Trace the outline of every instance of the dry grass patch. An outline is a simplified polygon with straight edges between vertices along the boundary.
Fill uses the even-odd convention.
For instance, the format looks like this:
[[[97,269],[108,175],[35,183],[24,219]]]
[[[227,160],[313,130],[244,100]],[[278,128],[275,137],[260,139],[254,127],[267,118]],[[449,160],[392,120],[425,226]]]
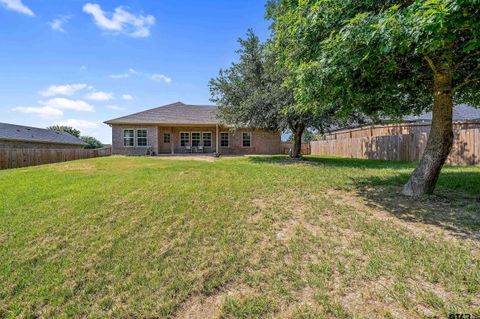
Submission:
[[[86,161],[71,161],[69,162],[68,162],[52,164],[50,166],[53,170],[61,172],[73,171],[86,172],[94,172],[96,169],[96,165],[90,162]]]
[[[169,155],[167,156],[157,156],[156,158],[163,160],[186,161],[200,161],[213,162],[215,161],[215,157],[211,155],[185,155],[177,156],[173,155]]]

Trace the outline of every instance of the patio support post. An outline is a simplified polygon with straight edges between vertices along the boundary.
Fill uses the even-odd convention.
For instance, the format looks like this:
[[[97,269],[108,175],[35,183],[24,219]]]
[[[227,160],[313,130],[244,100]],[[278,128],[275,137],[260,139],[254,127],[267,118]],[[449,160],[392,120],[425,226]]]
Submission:
[[[216,128],[216,152],[218,155],[219,151],[219,128],[217,123]]]
[[[170,138],[171,150],[171,154],[174,155],[174,151],[175,145],[174,147],[175,142],[174,131],[172,126],[171,129]]]

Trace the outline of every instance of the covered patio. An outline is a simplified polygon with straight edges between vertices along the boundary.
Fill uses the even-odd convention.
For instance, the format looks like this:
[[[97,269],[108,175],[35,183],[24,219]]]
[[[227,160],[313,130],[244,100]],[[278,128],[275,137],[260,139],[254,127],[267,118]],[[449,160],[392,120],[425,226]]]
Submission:
[[[212,154],[219,153],[220,143],[220,130],[219,125],[192,125],[186,126],[182,125],[172,126],[167,126],[163,125],[158,127],[158,154],[162,155],[171,154],[169,155],[182,154]]]

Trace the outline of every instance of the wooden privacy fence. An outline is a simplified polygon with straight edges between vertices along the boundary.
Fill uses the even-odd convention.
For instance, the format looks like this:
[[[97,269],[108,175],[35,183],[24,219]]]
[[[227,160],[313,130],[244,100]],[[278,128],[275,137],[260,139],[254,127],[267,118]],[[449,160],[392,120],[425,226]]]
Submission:
[[[291,149],[293,149],[294,143],[292,142],[282,142],[282,153],[285,154],[289,154]],[[302,143],[301,148],[301,154],[304,155],[310,155],[310,144],[308,143]]]
[[[0,169],[18,168],[23,167],[38,165],[82,159],[107,156],[111,155],[111,148],[93,149],[95,150],[85,149],[11,149],[7,148],[3,149],[0,148]]]
[[[362,128],[351,130],[344,130],[327,136],[325,140],[311,142],[311,155],[328,155],[342,157],[405,161],[418,161],[421,157],[425,148],[430,128],[429,124],[405,124],[401,125],[388,125]],[[454,143],[450,154],[447,161],[448,164],[461,165],[480,165],[480,123],[455,123],[454,128]],[[384,135],[375,136],[375,132],[377,132]]]

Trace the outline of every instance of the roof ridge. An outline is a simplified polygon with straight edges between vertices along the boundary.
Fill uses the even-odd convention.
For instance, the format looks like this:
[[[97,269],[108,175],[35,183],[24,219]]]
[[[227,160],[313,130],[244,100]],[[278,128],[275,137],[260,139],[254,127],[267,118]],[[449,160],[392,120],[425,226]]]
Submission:
[[[217,105],[209,104],[183,104],[186,106],[193,106],[208,107],[218,107]]]
[[[29,126],[8,123],[0,122],[0,139],[5,140],[10,140],[25,141],[53,143],[58,144],[81,145],[85,145],[87,144],[77,137],[67,132],[61,131],[57,131],[44,128]]]
[[[216,113],[217,109],[217,105],[202,105],[186,104],[182,102],[177,102],[169,104],[149,109],[139,112],[127,115],[103,122],[110,125],[124,122],[128,123],[136,118],[147,118],[139,121],[142,122],[156,123],[150,120],[156,117],[158,118],[158,114],[162,114],[168,118],[173,119],[176,115],[178,118],[176,120],[183,117],[187,119],[186,125],[193,120],[188,118],[188,114],[199,116],[198,120],[201,122],[217,123],[210,114]],[[206,119],[210,117],[210,120]]]
[[[145,110],[138,112],[126,115],[116,118],[105,121],[102,123],[109,124],[106,122],[109,122],[117,120],[130,116],[141,114],[146,112],[155,110],[160,108],[172,106],[177,105],[185,105],[183,102],[179,101],[172,103],[156,107]]]
[[[50,130],[46,128],[42,128],[31,126],[15,124],[3,122],[0,122],[0,125],[7,125],[20,127],[25,128],[37,129],[42,130],[52,131],[54,130]],[[55,132],[68,133],[63,131],[54,131]],[[70,133],[69,135],[71,135]]]
[[[63,131],[52,130],[47,128],[43,128],[31,126],[15,124],[3,122],[0,122],[0,125],[5,125],[18,127],[26,129],[42,130],[52,132],[59,134],[67,135],[69,136],[73,136],[73,135],[67,132]],[[76,137],[75,135],[74,137]]]

